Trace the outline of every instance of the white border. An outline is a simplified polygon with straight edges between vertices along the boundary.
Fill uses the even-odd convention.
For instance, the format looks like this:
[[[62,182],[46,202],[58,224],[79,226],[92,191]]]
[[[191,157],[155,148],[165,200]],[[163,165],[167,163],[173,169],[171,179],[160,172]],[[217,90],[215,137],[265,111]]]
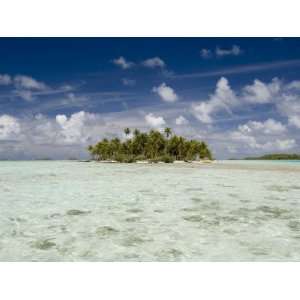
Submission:
[[[144,299],[231,299],[252,299],[299,299],[299,263],[0,263],[0,299],[41,299],[45,300],[50,299]],[[223,0],[195,1],[139,0],[115,1],[87,0],[83,1],[41,0],[9,0],[0,2],[0,36],[101,36],[105,37],[118,36],[199,36],[207,37],[244,36],[300,36],[299,15],[299,1],[265,1],[257,0],[245,1]]]
[[[16,299],[44,300],[63,299],[86,299],[90,300],[97,299],[137,299],[141,300],[166,299],[229,299],[250,300],[257,299],[288,300],[299,299],[299,264],[287,263],[1,263],[0,280],[1,284],[0,293],[0,298],[5,300]]]
[[[84,0],[68,0],[28,0],[24,1],[16,0],[2,0],[0,6],[0,36],[7,36],[126,36],[203,36],[208,37],[225,36],[271,36],[275,37],[282,36],[299,36],[300,32],[299,19],[300,1],[290,0],[280,1],[276,0],[270,1],[253,0],[249,1],[233,0],[211,0],[207,1],[195,0],[122,0]]]

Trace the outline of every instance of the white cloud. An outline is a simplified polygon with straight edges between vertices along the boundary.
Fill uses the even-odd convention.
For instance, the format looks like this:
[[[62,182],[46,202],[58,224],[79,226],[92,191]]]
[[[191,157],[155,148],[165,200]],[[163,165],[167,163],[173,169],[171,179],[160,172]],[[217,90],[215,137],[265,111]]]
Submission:
[[[136,80],[132,79],[124,78],[121,80],[123,85],[126,86],[135,86],[136,84]]]
[[[63,84],[65,85],[62,85],[60,89],[62,90],[60,91],[69,92],[67,91],[72,91],[74,88],[74,86],[67,84]]]
[[[237,129],[229,134],[229,138],[231,139],[231,142],[237,142],[239,143],[234,145],[240,150],[244,147],[246,148],[246,152],[250,153],[254,151],[266,152],[283,151],[287,151],[296,147],[297,143],[295,139],[289,136],[288,135],[287,129],[281,122],[271,119],[269,119],[263,122],[254,121],[250,121],[245,124],[240,124]]]
[[[146,122],[149,126],[157,128],[165,125],[166,123],[163,117],[161,116],[156,116],[152,113],[150,113],[145,116],[145,120]]]
[[[271,143],[271,147],[274,146],[278,149],[281,150],[285,151],[288,150],[295,148],[297,145],[295,140],[293,139],[289,139],[281,140],[277,139],[274,143]]]
[[[153,87],[152,91],[158,94],[163,101],[168,102],[174,102],[178,100],[178,96],[172,88],[168,86],[164,83],[161,84],[161,85],[157,87]]]
[[[86,146],[95,143],[102,138],[122,137],[123,128],[128,127],[148,131],[149,127],[162,128],[167,124],[174,124],[176,133],[191,138],[198,138],[207,141],[213,150],[216,157],[231,157],[233,152],[235,157],[259,155],[279,151],[298,151],[300,120],[300,93],[296,86],[298,81],[286,82],[275,78],[269,82],[264,82],[257,79],[244,87],[233,90],[226,78],[221,78],[216,85],[215,91],[202,101],[195,102],[191,107],[190,102],[180,101],[170,106],[163,105],[157,107],[138,109],[119,112],[92,114],[82,111],[69,115],[64,113],[65,109],[72,107],[91,107],[96,102],[91,102],[82,94],[75,95],[66,89],[56,98],[52,97],[50,101],[39,101],[36,107],[28,104],[36,113],[59,110],[63,112],[52,118],[39,114],[32,117],[26,117],[0,116],[0,135],[1,143],[0,156],[14,158],[25,157],[44,157],[65,158],[70,156],[83,157],[87,155]],[[46,90],[38,90],[31,88],[23,88],[11,86],[12,97],[18,95],[30,100],[53,91],[49,86]],[[159,87],[169,87],[165,84],[153,88],[158,95]],[[190,117],[189,113],[193,114],[201,123]],[[259,104],[263,109],[258,112]],[[277,117],[276,113],[280,114],[280,121]],[[260,117],[256,121],[253,116]],[[239,122],[246,119],[251,121]],[[228,119],[224,114],[229,114]],[[261,121],[262,116],[266,118]],[[193,108],[192,112],[189,107]]]
[[[86,103],[89,98],[85,95],[77,95],[71,92],[72,93],[67,93],[61,103],[64,105],[68,105],[73,104],[71,105],[77,106],[77,105]]]
[[[280,134],[285,132],[286,131],[286,127],[280,122],[276,121],[272,119],[269,119],[264,122],[252,121],[247,122],[246,124],[240,125],[238,127],[239,131],[243,133],[248,133],[261,132],[265,134]]]
[[[68,119],[66,115],[56,115],[56,122],[62,126],[63,128],[63,126],[67,121]]]
[[[207,59],[211,57],[212,57],[212,51],[208,49],[204,49],[206,48],[200,50],[200,54],[202,58]]]
[[[38,91],[45,90],[47,87],[45,83],[38,81],[35,79],[29,76],[22,75],[18,75],[14,77],[14,81],[17,88],[20,88],[32,90],[40,90]]]
[[[238,105],[238,100],[234,92],[229,85],[227,78],[222,77],[217,83],[215,93],[210,96],[209,100],[198,103],[192,105],[192,112],[197,119],[204,123],[208,124],[213,122],[213,114],[224,110],[231,114],[231,107]]]
[[[193,104],[192,107],[192,112],[197,119],[203,123],[209,124],[213,122],[213,117],[212,119],[211,115],[216,109],[214,104],[215,103],[207,101],[209,102],[201,102],[198,104]]]
[[[17,134],[18,135],[20,133],[21,129],[20,125],[17,119],[9,115],[4,115],[0,116],[0,140],[7,140],[15,138]]]
[[[299,115],[300,117],[300,95],[296,94],[284,94],[280,96],[280,101],[276,103],[276,108],[279,113],[284,116],[288,118],[289,125],[294,127],[296,128],[300,128]]]
[[[35,79],[29,76],[23,75],[18,75],[13,78],[14,85],[16,89],[16,90],[12,92],[19,97],[27,101],[32,101],[34,98],[34,93],[38,92],[39,93],[45,92],[48,88],[46,84]]]
[[[287,89],[296,90],[300,90],[300,80],[295,80],[293,81],[287,85]]]
[[[212,50],[204,48],[200,50],[200,54],[203,59],[208,59],[214,56],[215,55],[216,57],[233,56],[238,56],[242,54],[242,50],[241,50],[240,46],[234,45],[231,48],[227,49],[223,49],[217,46],[213,54],[213,52]]]
[[[268,103],[272,101],[274,97],[278,96],[278,94],[281,88],[281,82],[276,78],[275,78],[268,84],[266,84],[261,81],[257,79],[255,79],[252,85],[248,85],[243,88],[243,99],[248,102],[253,103],[260,103],[258,104]]]
[[[12,83],[11,77],[9,75],[5,74],[0,74],[0,85],[8,85]]]
[[[300,116],[298,115],[294,115],[290,117],[289,116],[288,122],[289,120],[289,125],[293,126],[299,129],[300,129]]]
[[[217,84],[215,93],[211,95],[208,100],[203,100],[197,103],[192,104],[191,108],[194,115],[197,119],[206,124],[213,123],[215,120],[215,114],[226,111],[230,114],[236,109],[244,110],[248,109],[250,112],[253,108],[248,104],[269,104],[282,115],[288,118],[300,114],[300,95],[297,91],[291,90],[289,82],[286,84],[277,78],[273,78],[270,83],[265,83],[257,79],[255,79],[251,85],[246,85],[236,92],[232,90],[226,78],[222,77]],[[294,81],[292,86],[296,86],[295,81]]]
[[[216,56],[220,57],[232,55],[233,56],[237,56],[241,54],[242,52],[241,48],[239,46],[235,45],[233,45],[231,49],[224,49],[217,47],[215,52]]]
[[[66,115],[57,115],[56,118],[56,122],[61,126],[62,130],[60,133],[63,138],[63,141],[68,144],[80,143],[84,143],[88,140],[89,136],[89,132],[85,130],[85,127],[88,122],[96,120],[95,119],[95,115],[93,114],[82,111],[81,111],[71,115],[68,119]]]
[[[181,115],[177,117],[175,121],[176,125],[187,125],[189,122],[186,118]]]
[[[165,63],[161,58],[157,57],[155,57],[147,59],[142,62],[142,65],[149,68],[157,68],[155,67],[163,68],[165,67]]]
[[[248,135],[240,131],[233,131],[230,136],[233,140],[241,142],[246,144],[250,147],[253,148],[257,148],[259,147],[255,138],[255,137]]]
[[[27,101],[32,101],[34,99],[33,94],[30,90],[17,90],[16,89],[15,94],[18,96],[23,99]]]
[[[27,101],[31,101],[38,97],[55,95],[56,94],[63,94],[71,91],[75,89],[75,86],[67,85],[69,84],[64,84],[58,87],[54,88],[49,87],[46,83],[37,80],[31,76],[25,75],[19,75],[13,76],[5,74],[0,75],[0,85],[11,85],[10,89],[5,93],[10,93],[11,98],[21,98]]]
[[[106,125],[101,115],[81,111],[68,116],[62,114],[58,115],[54,118],[50,118],[44,115],[40,114],[30,117],[17,118],[7,115],[0,116],[0,138],[1,142],[0,153],[1,158],[17,159],[20,158],[24,159],[46,157],[58,158],[79,157],[87,157],[88,154],[86,148],[88,144],[93,144],[103,137],[104,137],[106,130],[110,130],[110,125]]]
[[[118,58],[113,60],[113,63],[118,66],[125,70],[126,69],[128,69],[134,66],[134,63],[126,60],[123,56],[121,56]]]
[[[36,116],[31,120],[24,120],[24,127],[26,127],[26,140],[30,140],[35,148],[39,145],[47,144],[53,151],[62,147],[68,147],[72,145],[76,151],[85,151],[85,147],[89,142],[93,143],[99,139],[99,135],[103,134],[103,126],[105,126],[101,116],[98,114],[89,113],[84,111],[79,111],[68,116],[64,114],[59,114],[53,119],[40,114]]]
[[[240,142],[251,148],[255,150],[268,151],[272,152],[273,151],[286,151],[295,148],[297,145],[295,139],[280,139],[280,138],[273,140],[267,141],[263,140],[259,142],[257,137],[245,134],[239,131],[235,131],[229,136],[232,140]]]

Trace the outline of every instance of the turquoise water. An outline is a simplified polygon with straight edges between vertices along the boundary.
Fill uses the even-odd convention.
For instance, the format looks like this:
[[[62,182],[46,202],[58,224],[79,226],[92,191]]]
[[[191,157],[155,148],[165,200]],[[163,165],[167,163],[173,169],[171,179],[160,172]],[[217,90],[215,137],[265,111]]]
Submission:
[[[62,161],[40,161],[16,162],[2,161],[0,165],[0,261],[300,261],[300,162],[240,161],[222,161],[211,164],[155,164],[151,165],[86,163]]]

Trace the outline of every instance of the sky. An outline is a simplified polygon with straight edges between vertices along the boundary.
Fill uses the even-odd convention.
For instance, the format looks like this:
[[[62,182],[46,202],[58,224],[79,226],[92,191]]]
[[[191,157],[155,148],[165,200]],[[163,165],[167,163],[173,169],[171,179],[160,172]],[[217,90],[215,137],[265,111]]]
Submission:
[[[118,137],[124,140],[123,128],[128,127],[147,131],[153,128],[160,130],[170,126],[175,133],[190,138],[207,141],[216,159],[239,158],[277,152],[284,153],[300,153],[300,38],[0,38],[0,159],[27,159],[48,158],[59,159],[88,157],[87,146],[95,143],[104,137]]]

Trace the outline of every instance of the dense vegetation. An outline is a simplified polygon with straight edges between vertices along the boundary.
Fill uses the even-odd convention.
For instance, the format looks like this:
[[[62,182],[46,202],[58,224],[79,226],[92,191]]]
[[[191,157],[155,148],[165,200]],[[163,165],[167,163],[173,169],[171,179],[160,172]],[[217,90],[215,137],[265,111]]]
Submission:
[[[300,155],[298,154],[288,154],[280,153],[276,154],[277,153],[273,154],[269,154],[258,157],[248,157],[244,159],[251,160],[300,160]]]
[[[119,162],[134,162],[138,160],[149,160],[153,162],[161,161],[170,163],[176,160],[185,160],[185,161],[201,159],[212,159],[211,153],[206,143],[202,141],[192,140],[188,140],[184,137],[173,134],[170,128],[165,128],[164,133],[156,130],[152,130],[149,132],[140,132],[137,128],[133,132],[133,137],[129,138],[131,131],[128,127],[123,131],[128,138],[123,142],[118,138],[114,138],[110,140],[105,138],[94,145],[89,146],[88,149],[93,159],[100,161],[101,160],[115,160]]]

